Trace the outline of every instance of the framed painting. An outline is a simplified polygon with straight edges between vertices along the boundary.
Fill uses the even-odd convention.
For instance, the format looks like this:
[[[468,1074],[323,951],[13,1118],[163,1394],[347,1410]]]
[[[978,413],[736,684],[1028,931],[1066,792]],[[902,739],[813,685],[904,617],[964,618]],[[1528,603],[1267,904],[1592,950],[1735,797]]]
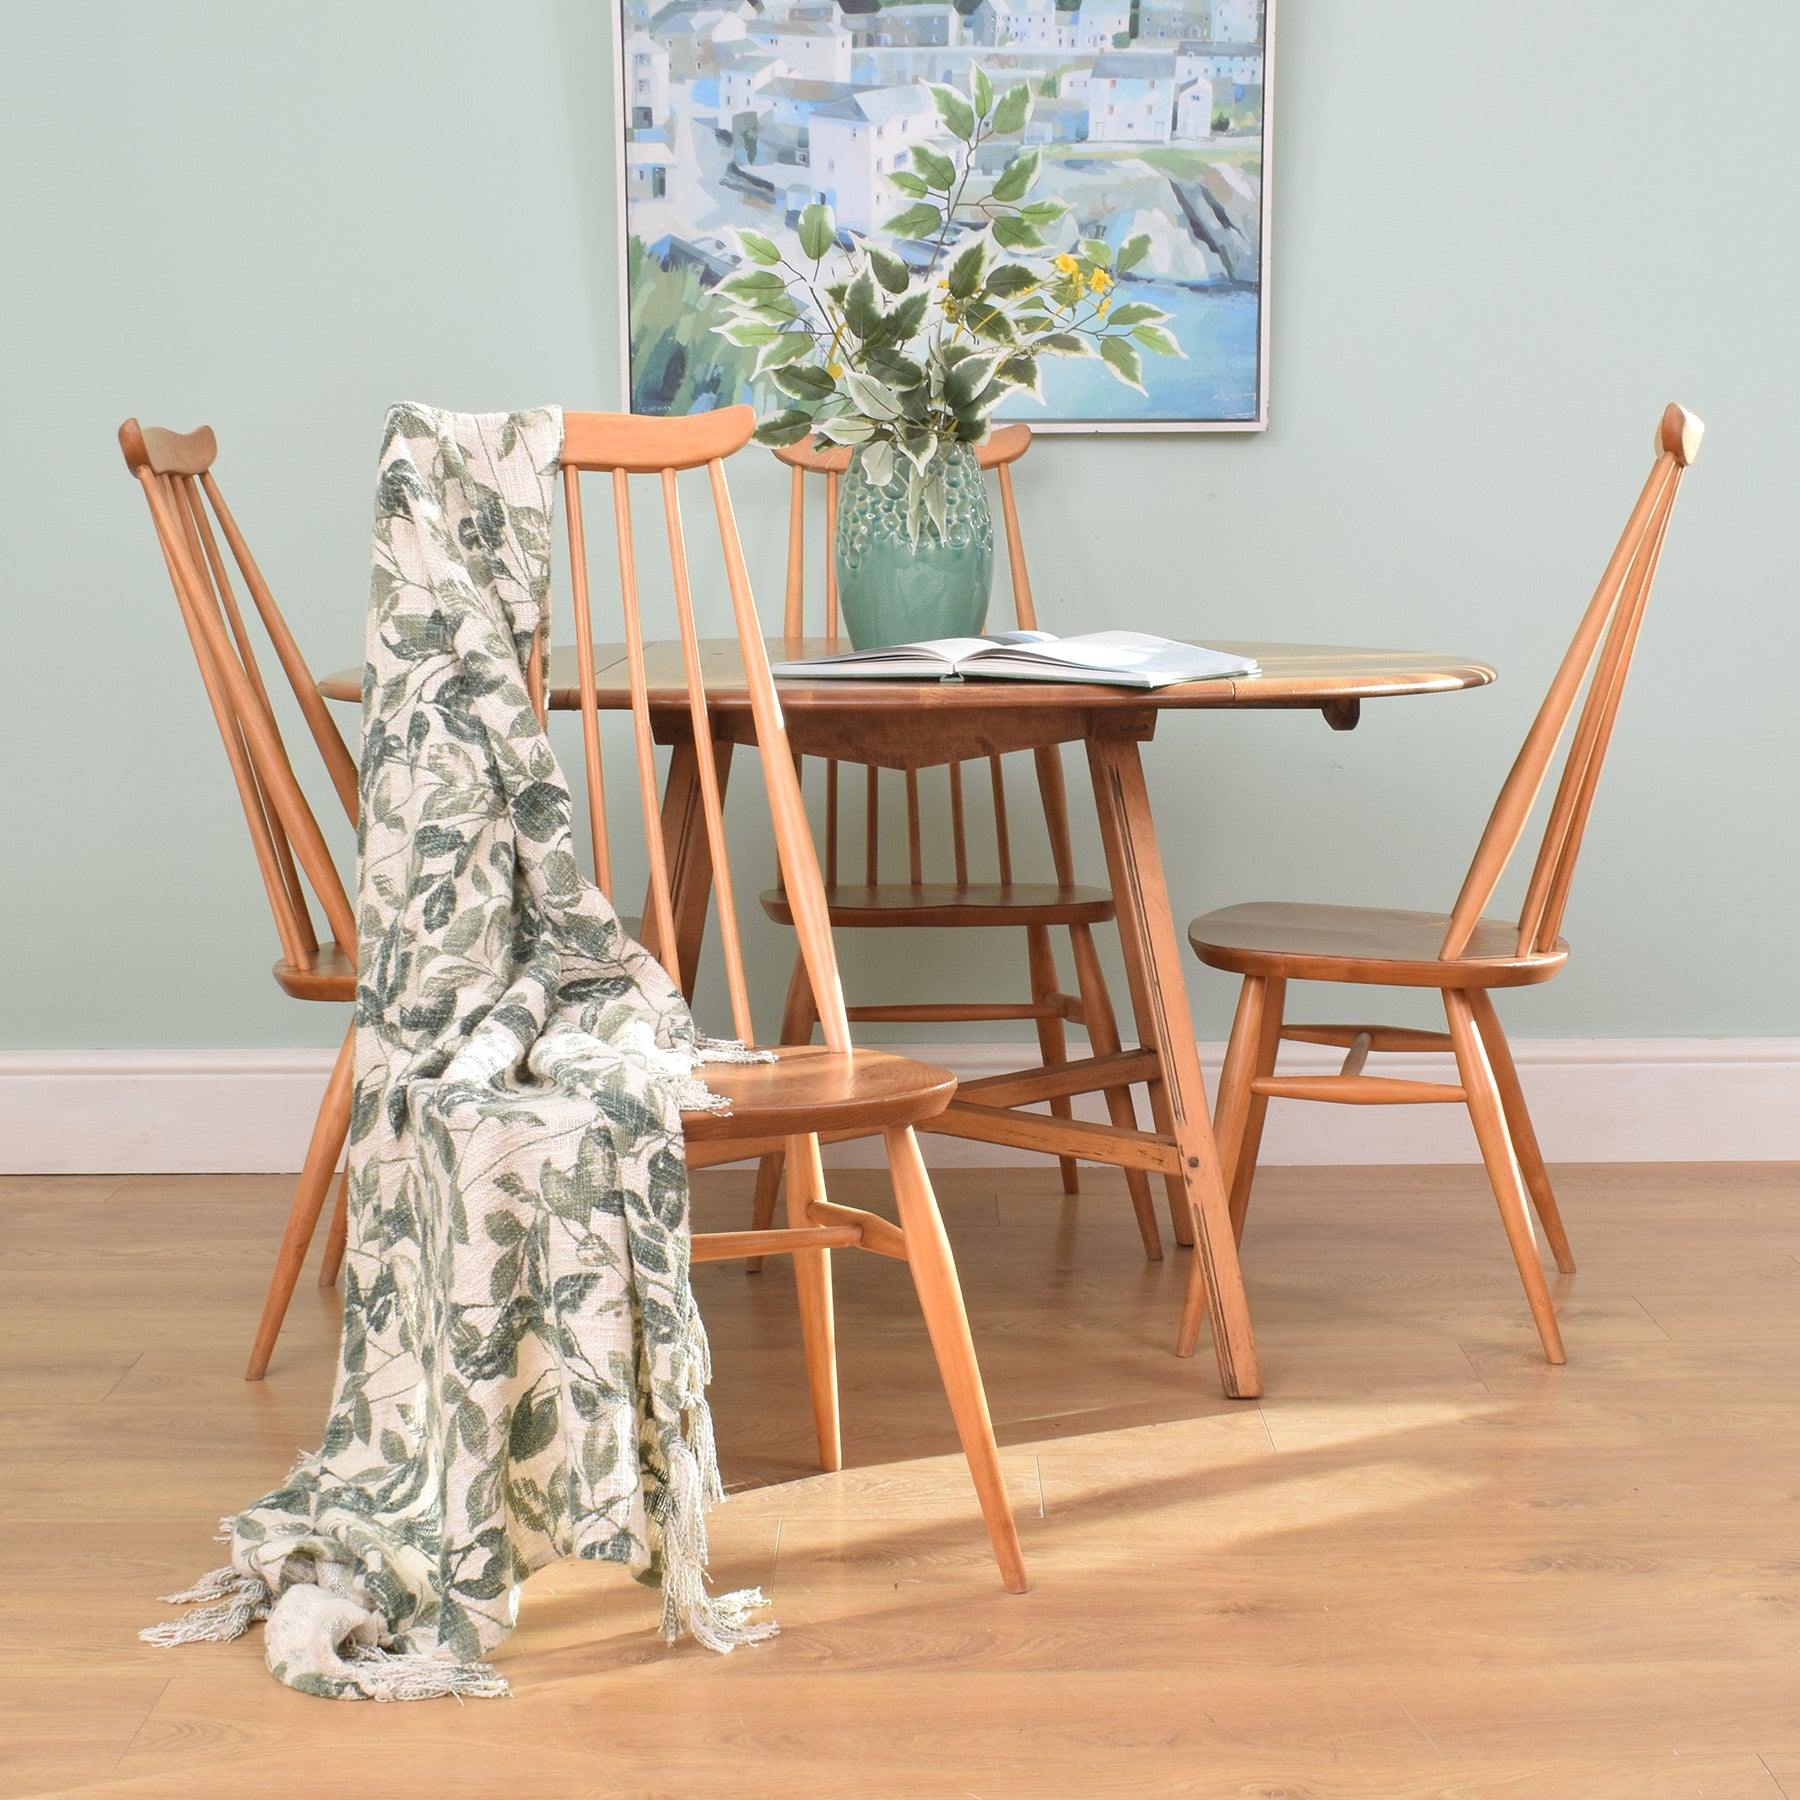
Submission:
[[[630,411],[675,415],[748,400],[765,409],[775,401],[754,379],[756,354],[719,335],[730,314],[716,287],[740,268],[739,229],[791,241],[803,208],[828,204],[841,234],[878,236],[903,257],[914,248],[883,230],[910,202],[892,177],[912,168],[914,146],[942,147],[944,126],[926,83],[971,90],[978,67],[996,91],[1029,83],[1032,111],[1019,137],[1040,151],[1036,195],[1064,202],[1056,234],[1114,245],[1148,237],[1150,250],[1123,279],[1132,294],[1165,310],[1181,356],[1147,358],[1142,392],[1112,379],[1098,359],[1065,359],[1044,370],[1041,396],[1010,395],[998,415],[1059,432],[1256,430],[1267,425],[1270,60],[1274,0],[714,0],[614,0],[623,381]]]

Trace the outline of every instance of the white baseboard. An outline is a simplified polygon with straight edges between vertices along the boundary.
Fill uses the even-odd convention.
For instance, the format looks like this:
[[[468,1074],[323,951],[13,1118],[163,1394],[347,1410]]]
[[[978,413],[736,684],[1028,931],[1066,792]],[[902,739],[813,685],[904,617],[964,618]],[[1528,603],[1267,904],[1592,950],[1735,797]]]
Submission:
[[[298,1168],[334,1053],[328,1050],[0,1052],[0,1173],[177,1173],[290,1171]],[[1525,1040],[1513,1046],[1547,1158],[1556,1162],[1800,1160],[1800,1038],[1760,1039]],[[1276,1164],[1429,1163],[1477,1160],[1466,1116],[1460,1107],[1371,1108],[1286,1103],[1271,1107],[1262,1158]],[[972,1078],[1025,1065],[1032,1052],[1016,1044],[911,1045],[908,1052]],[[943,1167],[1032,1164],[1043,1160],[998,1146],[938,1137],[926,1140],[927,1161]],[[1283,1050],[1283,1072],[1328,1073],[1339,1060],[1332,1051],[1292,1044]],[[1448,1057],[1378,1058],[1379,1073],[1443,1079]],[[877,1144],[836,1145],[827,1155],[841,1166],[868,1166],[880,1155]],[[1216,1083],[1222,1046],[1200,1046],[1209,1083]],[[1092,1097],[1077,1103],[1078,1111],[1103,1117]]]

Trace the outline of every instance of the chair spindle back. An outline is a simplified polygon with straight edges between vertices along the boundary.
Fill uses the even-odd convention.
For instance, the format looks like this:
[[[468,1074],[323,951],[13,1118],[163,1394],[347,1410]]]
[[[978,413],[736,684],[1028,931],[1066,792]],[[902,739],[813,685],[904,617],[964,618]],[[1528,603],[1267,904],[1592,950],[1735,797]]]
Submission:
[[[1683,471],[1696,459],[1705,427],[1698,418],[1673,403],[1665,409],[1656,435],[1657,456],[1619,541],[1498,798],[1457,901],[1440,954],[1445,961],[1460,958],[1522,835],[1584,681],[1588,683],[1520,914],[1518,955],[1542,954],[1554,945],[1561,927],[1580,846]]]
[[[850,462],[851,450],[840,446],[820,452],[804,442],[773,453],[792,470],[784,634],[791,640],[805,636],[806,496],[808,479],[822,480],[825,498],[823,546],[825,636],[835,650],[840,630],[834,555],[840,481]],[[994,473],[999,493],[1016,624],[1021,630],[1038,628],[1017,510],[1011,467],[1031,448],[1030,427],[1016,422],[996,428],[975,450],[981,469]],[[1059,883],[1074,880],[1059,758],[1051,751],[1037,754],[1040,789]],[[1014,879],[1003,761],[996,755],[987,758],[998,877],[1003,884]],[[954,877],[959,886],[969,882],[968,832],[961,763],[947,763]],[[864,812],[864,883],[872,888],[880,881],[880,781],[876,766],[866,766]],[[834,888],[840,880],[840,763],[826,760],[825,882]],[[904,771],[909,881],[916,886],[924,881],[919,770]]]
[[[315,963],[320,945],[305,887],[310,884],[337,944],[354,957],[357,942],[354,913],[311,806],[294,775],[219,541],[222,533],[351,823],[358,817],[358,771],[212,473],[217,441],[209,427],[180,435],[129,420],[118,431],[127,466],[140,481],[239,794],[286,963],[302,969]]]
[[[677,482],[679,472],[705,468],[715,513],[779,858],[828,1048],[846,1052],[850,1038],[821,879],[731,505],[722,461],[749,442],[755,414],[745,405],[684,418],[566,412],[563,469],[576,645],[595,641],[580,476],[610,474],[637,777],[651,877],[643,939],[678,981],[675,901],[658,797],[650,686],[633,529],[631,477],[656,477],[661,497],[681,649],[686,723],[692,733],[702,811],[712,866],[735,1032],[747,1042],[755,1041],[723,819],[722,792],[713,748]],[[613,898],[596,686],[591,654],[578,655],[583,741],[598,884]],[[671,705],[666,691],[658,694],[661,711]]]

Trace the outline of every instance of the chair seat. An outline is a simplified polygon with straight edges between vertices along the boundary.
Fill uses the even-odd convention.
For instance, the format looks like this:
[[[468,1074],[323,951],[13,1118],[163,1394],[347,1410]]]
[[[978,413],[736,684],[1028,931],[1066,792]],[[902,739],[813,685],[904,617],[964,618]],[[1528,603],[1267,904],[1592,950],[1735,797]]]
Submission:
[[[833,1051],[822,1046],[791,1046],[775,1050],[773,1063],[708,1063],[698,1072],[710,1090],[732,1102],[730,1114],[685,1113],[684,1130],[689,1143],[777,1138],[806,1133],[843,1136],[912,1124],[942,1112],[955,1094],[956,1077],[946,1070],[896,1055],[870,1050]]]
[[[356,998],[357,970],[354,957],[334,940],[320,946],[313,960],[307,966],[278,962],[273,967],[274,977],[283,991],[292,997],[312,1001],[352,1001]]]
[[[1569,947],[1560,937],[1548,953],[1520,956],[1517,951],[1519,927],[1515,922],[1484,918],[1477,923],[1465,954],[1454,961],[1441,961],[1438,953],[1450,920],[1447,914],[1317,904],[1258,902],[1223,908],[1192,921],[1188,939],[1202,962],[1214,968],[1252,976],[1436,988],[1484,988],[1529,985],[1550,979],[1565,963]]]
[[[825,890],[831,924],[841,927],[966,927],[1101,923],[1114,917],[1114,903],[1109,890],[1073,884],[1041,883],[939,883],[841,884]],[[763,892],[760,901],[769,917],[780,924],[793,924],[785,892],[780,889]]]

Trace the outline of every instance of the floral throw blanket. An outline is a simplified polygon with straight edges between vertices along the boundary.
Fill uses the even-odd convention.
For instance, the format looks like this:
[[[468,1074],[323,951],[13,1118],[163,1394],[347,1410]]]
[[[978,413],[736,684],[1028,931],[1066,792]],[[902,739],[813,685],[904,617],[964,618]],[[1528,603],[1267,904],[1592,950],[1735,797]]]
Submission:
[[[718,1105],[693,1075],[697,1063],[747,1052],[700,1039],[680,993],[577,869],[568,789],[529,703],[522,671],[548,592],[552,495],[563,435],[559,410],[470,417],[404,405],[389,412],[379,469],[364,687],[359,864],[359,968],[345,1319],[337,1384],[321,1448],[225,1526],[232,1561],[183,1595],[197,1610],[143,1635],[160,1644],[234,1637],[263,1618],[269,1669],[290,1686],[331,1698],[391,1700],[506,1691],[480,1659],[511,1631],[526,1575],[569,1555],[616,1561],[663,1591],[663,1630],[725,1650],[775,1629],[748,1621],[761,1593],[707,1594],[703,1513],[721,1495],[707,1405],[707,1345],[688,1282],[687,1181],[680,1111]]]

